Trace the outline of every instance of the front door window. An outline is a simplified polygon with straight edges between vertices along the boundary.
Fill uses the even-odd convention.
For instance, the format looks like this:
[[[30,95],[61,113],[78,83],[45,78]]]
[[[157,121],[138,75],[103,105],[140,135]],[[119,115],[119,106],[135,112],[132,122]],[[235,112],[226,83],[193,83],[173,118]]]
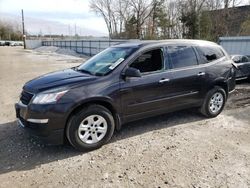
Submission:
[[[130,66],[131,67],[138,69],[142,73],[148,73],[152,72],[159,71],[163,70],[164,66],[163,65],[163,54],[162,49],[157,49],[153,50],[146,52],[138,57]]]

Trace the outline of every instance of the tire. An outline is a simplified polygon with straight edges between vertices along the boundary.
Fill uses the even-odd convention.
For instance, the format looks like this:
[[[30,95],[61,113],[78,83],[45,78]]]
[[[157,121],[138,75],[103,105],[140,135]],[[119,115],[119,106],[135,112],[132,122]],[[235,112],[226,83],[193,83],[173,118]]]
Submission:
[[[86,151],[93,150],[99,148],[110,140],[115,130],[115,126],[114,119],[111,112],[106,108],[100,105],[90,105],[71,117],[68,123],[66,130],[66,135],[68,140],[73,147],[80,151]]]
[[[200,112],[205,116],[211,118],[218,116],[222,111],[225,105],[226,99],[227,101],[227,96],[225,90],[222,88],[218,86],[216,86],[208,92],[204,100],[203,104],[200,109]]]

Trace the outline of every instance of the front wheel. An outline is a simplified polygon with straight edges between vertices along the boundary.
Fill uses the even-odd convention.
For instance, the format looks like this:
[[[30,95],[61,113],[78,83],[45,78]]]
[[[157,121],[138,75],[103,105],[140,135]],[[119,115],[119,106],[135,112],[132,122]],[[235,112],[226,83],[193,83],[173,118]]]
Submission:
[[[226,99],[226,93],[224,89],[218,86],[216,86],[208,92],[205,98],[202,106],[200,110],[202,114],[206,116],[206,117],[210,117],[210,118],[218,116],[222,111],[225,105]]]
[[[91,150],[96,149],[100,147],[104,144],[109,141],[113,134],[115,127],[114,119],[111,112],[106,108],[100,105],[90,105],[71,117],[68,124],[66,131],[67,138],[73,147],[81,151]]]

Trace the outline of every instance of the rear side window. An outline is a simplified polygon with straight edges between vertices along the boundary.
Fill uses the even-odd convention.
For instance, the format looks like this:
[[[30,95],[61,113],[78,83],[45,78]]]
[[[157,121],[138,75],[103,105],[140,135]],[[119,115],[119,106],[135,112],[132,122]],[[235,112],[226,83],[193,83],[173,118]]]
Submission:
[[[249,58],[245,56],[242,57],[242,62],[249,62]]]
[[[197,50],[201,58],[202,63],[205,64],[203,63],[208,63],[216,60],[221,58],[225,56],[225,55],[221,49],[219,47],[215,46],[210,46],[206,47],[204,46],[201,46],[197,47]]]
[[[172,69],[177,68],[181,68],[186,67],[193,66],[198,64],[196,55],[193,48],[189,46],[169,46],[167,51],[169,59],[170,59],[170,66]]]

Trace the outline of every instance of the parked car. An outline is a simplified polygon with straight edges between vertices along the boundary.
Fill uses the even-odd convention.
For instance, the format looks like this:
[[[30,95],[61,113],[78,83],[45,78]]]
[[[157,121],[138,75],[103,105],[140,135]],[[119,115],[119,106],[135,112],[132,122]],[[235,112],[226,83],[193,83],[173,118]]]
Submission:
[[[61,144],[66,140],[79,150],[89,150],[98,148],[110,140],[115,130],[120,130],[123,124],[132,121],[192,107],[198,107],[205,116],[212,118],[220,114],[223,109],[230,92],[235,89],[235,73],[232,65],[232,61],[223,48],[214,43],[205,41],[187,40],[168,40],[166,41],[142,42],[130,42],[111,47],[98,54],[79,66],[64,70],[50,73],[34,79],[26,83],[21,94],[20,102],[15,105],[18,123],[28,131],[50,143]]]
[[[11,46],[23,46],[23,42],[21,41],[12,41],[10,45]]]
[[[237,80],[248,79],[250,80],[250,58],[246,57],[248,56],[240,55],[233,55],[231,56],[232,60],[236,63],[236,70],[235,68],[236,72],[236,78]]]
[[[9,41],[5,41],[4,46],[10,46],[11,42]]]
[[[20,42],[17,42],[18,47],[19,46],[23,46],[23,42],[22,41],[18,41]]]
[[[13,41],[11,41],[10,44],[10,46],[18,46],[18,43]]]
[[[5,46],[5,41],[0,41],[0,46]]]

